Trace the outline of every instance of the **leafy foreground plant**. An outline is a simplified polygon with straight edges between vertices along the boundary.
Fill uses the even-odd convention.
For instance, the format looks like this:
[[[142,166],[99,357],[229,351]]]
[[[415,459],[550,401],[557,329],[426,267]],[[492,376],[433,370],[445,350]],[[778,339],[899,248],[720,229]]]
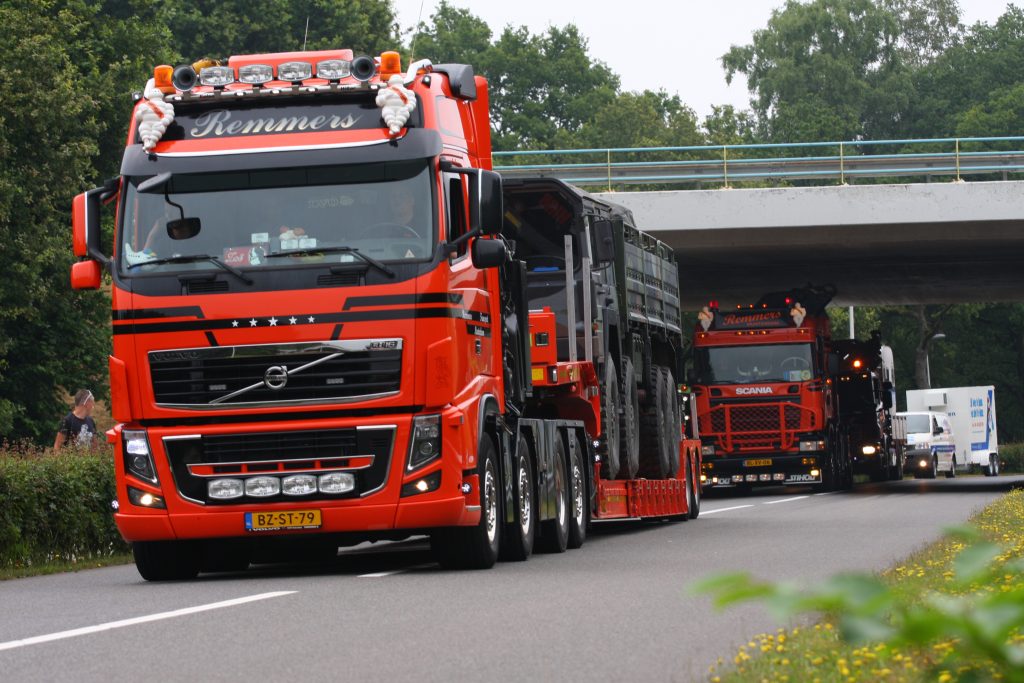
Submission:
[[[911,681],[915,680],[960,681],[1001,680],[1024,683],[1024,490],[1015,490],[977,515],[970,526],[948,529],[946,538],[881,576],[858,573],[838,575],[816,585],[761,582],[744,573],[707,578],[690,587],[694,592],[712,594],[718,607],[759,599],[780,620],[808,612],[825,614],[825,621],[809,629],[780,630],[777,635],[761,635],[742,647],[734,660],[735,668],[712,677],[713,681],[775,680],[780,681]]]

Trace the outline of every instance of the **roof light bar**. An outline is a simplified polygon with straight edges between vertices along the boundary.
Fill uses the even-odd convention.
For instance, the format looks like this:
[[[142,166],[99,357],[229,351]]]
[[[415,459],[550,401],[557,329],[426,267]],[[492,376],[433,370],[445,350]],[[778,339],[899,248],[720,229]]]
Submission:
[[[205,86],[223,87],[232,83],[235,81],[234,75],[234,71],[231,67],[217,66],[208,67],[202,68],[199,75],[200,83]]]
[[[317,77],[331,81],[336,81],[350,76],[350,62],[347,60],[337,60],[333,59],[321,61],[317,63]]]
[[[278,79],[286,81],[290,81],[294,83],[303,81],[312,77],[312,65],[308,62],[297,61],[283,63],[278,66]]]
[[[238,72],[238,81],[242,83],[258,85],[274,80],[273,66],[266,64],[250,64],[239,67]]]

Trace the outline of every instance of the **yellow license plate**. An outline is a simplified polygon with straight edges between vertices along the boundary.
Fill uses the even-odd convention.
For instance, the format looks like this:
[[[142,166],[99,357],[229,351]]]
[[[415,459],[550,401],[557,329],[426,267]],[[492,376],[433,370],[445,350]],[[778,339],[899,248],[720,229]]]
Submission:
[[[315,529],[320,527],[322,523],[321,510],[299,510],[295,511],[245,512],[245,528],[249,531],[271,531],[293,529]]]
[[[744,461],[744,465],[747,467],[766,466],[772,466],[772,459],[749,459]]]

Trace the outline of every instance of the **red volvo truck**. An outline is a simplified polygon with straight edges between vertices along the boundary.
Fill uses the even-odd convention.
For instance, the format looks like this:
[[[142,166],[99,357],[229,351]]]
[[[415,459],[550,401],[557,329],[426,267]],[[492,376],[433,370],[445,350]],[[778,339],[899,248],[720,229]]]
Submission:
[[[848,487],[852,482],[849,438],[841,419],[835,382],[839,369],[825,307],[834,294],[834,288],[806,288],[764,295],[758,302],[722,312],[714,302],[700,312],[693,340],[693,371],[691,376],[702,450],[703,484],[710,487],[731,487],[746,491],[755,486],[790,484],[817,484],[827,489]]]
[[[223,62],[159,68],[135,102],[120,176],[74,198],[72,287],[91,290],[111,278],[113,350],[109,360],[118,495],[114,517],[144,579],[186,579],[200,572],[245,568],[252,560],[335,556],[339,545],[427,533],[439,562],[448,567],[487,568],[498,558],[526,559],[536,545],[554,553],[583,543],[590,520],[697,515],[699,507],[699,442],[680,438],[678,278],[670,249],[633,228],[629,213],[560,184],[503,186],[491,167],[487,82],[466,65],[416,62],[403,71],[397,53],[357,57],[349,50],[235,56]],[[104,204],[114,212],[114,247],[102,244],[100,222]]]

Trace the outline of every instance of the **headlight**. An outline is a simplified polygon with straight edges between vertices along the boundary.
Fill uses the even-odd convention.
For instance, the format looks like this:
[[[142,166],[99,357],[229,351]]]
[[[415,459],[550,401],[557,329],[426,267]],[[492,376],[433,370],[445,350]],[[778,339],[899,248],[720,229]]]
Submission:
[[[156,473],[146,432],[142,430],[122,430],[124,464],[127,472],[141,479],[154,484],[158,484],[158,477]]]
[[[319,476],[319,489],[322,493],[329,494],[345,494],[355,489],[355,477],[353,473],[328,473]]]
[[[715,447],[712,443],[707,445],[701,445],[701,456],[713,456],[715,453]]]
[[[205,67],[200,70],[199,79],[201,84],[205,86],[223,87],[234,82],[234,71],[232,67],[216,66],[211,67]]]
[[[862,447],[862,453],[865,455],[873,455],[877,452],[877,448],[872,445],[866,445]]]
[[[325,60],[317,63],[317,77],[328,80],[338,80],[350,76],[350,64],[348,60]]]
[[[821,451],[825,450],[825,440],[812,440],[810,441],[800,441],[799,446],[799,450],[802,452]]]
[[[212,499],[225,500],[239,498],[244,495],[244,486],[241,479],[215,479],[208,482],[208,497]]]
[[[273,66],[266,64],[250,64],[239,67],[238,74],[238,79],[240,83],[255,84],[261,84],[273,80]]]
[[[281,491],[284,495],[295,496],[308,495],[317,492],[317,479],[314,475],[299,474],[284,477],[281,481]]]
[[[278,66],[278,80],[297,82],[311,78],[312,74],[312,65],[308,62],[295,61],[283,63]]]
[[[423,466],[440,456],[441,448],[441,420],[440,415],[426,415],[414,417],[413,428],[408,457],[407,471],[411,471]]]
[[[265,476],[257,476],[245,480],[245,495],[252,497],[271,497],[279,494],[281,489],[281,482],[277,477]]]

